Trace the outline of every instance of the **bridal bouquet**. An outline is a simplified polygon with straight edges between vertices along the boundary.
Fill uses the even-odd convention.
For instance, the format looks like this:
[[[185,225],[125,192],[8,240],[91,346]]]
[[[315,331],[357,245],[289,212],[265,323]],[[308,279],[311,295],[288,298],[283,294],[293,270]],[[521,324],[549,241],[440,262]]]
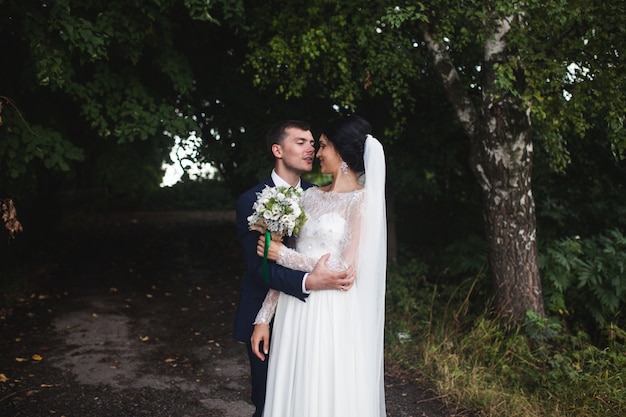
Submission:
[[[256,230],[262,233],[270,232],[273,240],[280,240],[286,235],[288,236],[297,235],[302,226],[306,220],[306,217],[301,202],[302,190],[298,188],[288,187],[272,187],[266,186],[261,192],[257,193],[257,199],[253,205],[253,214],[247,218],[249,224],[250,230]]]
[[[272,187],[266,186],[262,191],[257,193],[257,199],[253,205],[253,214],[247,218],[250,230],[257,230],[265,235],[265,247],[262,268],[263,276],[266,283],[269,283],[269,274],[267,266],[267,257],[270,244],[270,240],[280,241],[284,235],[290,236],[297,235],[306,220],[306,217],[301,202],[302,190],[298,188],[288,187]]]

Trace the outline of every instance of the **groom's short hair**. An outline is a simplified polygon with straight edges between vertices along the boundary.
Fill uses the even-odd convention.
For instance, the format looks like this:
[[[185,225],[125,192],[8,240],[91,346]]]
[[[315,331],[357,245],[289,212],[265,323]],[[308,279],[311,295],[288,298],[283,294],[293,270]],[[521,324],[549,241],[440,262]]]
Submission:
[[[283,120],[276,123],[271,126],[266,135],[267,146],[270,153],[272,153],[272,146],[275,144],[281,145],[284,141],[286,134],[286,130],[289,128],[295,128],[306,131],[311,131],[310,123],[300,120],[295,120],[291,119],[289,120]]]

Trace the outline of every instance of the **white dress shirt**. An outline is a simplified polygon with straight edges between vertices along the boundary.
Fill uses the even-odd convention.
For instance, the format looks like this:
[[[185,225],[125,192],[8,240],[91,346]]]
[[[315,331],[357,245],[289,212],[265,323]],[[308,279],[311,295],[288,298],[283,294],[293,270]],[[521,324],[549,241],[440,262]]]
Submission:
[[[277,187],[281,186],[286,187],[292,187],[292,185],[288,183],[277,174],[273,168],[271,175],[272,180],[275,186]],[[308,295],[311,291],[306,290],[306,280],[309,274],[310,273],[305,273],[302,280],[302,292]],[[299,178],[298,182],[294,188],[301,188],[301,181]]]

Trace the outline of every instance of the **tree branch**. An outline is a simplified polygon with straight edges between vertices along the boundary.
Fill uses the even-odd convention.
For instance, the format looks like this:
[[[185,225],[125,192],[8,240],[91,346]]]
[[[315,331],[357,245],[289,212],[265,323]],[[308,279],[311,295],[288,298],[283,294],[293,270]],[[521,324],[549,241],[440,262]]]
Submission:
[[[26,121],[19,109],[15,103],[11,98],[4,96],[0,96],[0,127],[2,124],[2,120],[1,116],[2,112],[2,100],[6,101],[7,103],[13,107],[28,130],[34,135],[36,135],[34,131],[30,128],[29,124]]]
[[[436,71],[441,77],[446,92],[466,133],[471,137],[475,136],[478,119],[476,109],[467,92],[460,78],[460,76],[449,54],[446,46],[435,39],[428,23],[421,23],[420,26],[423,36],[429,50],[433,56]]]

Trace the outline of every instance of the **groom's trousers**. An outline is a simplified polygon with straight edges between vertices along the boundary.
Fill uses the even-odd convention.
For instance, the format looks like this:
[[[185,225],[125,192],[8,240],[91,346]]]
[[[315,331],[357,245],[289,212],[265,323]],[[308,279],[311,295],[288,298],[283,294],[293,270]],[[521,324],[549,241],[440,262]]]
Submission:
[[[263,411],[265,400],[268,364],[268,356],[265,361],[263,361],[253,354],[251,344],[248,340],[246,344],[251,370],[251,400],[256,409],[252,417],[261,417]]]

